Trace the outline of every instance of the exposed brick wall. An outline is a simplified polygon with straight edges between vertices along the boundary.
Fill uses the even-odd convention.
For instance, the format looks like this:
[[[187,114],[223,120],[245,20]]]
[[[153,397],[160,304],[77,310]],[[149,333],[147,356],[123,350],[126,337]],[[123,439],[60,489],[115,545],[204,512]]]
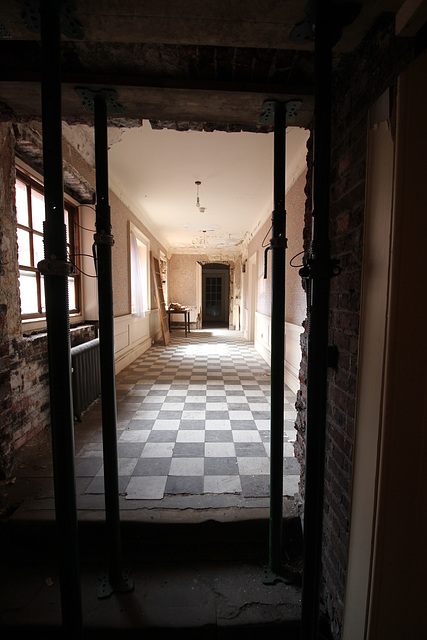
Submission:
[[[363,242],[367,140],[367,120],[369,109],[388,87],[392,86],[401,71],[413,57],[412,44],[407,40],[397,39],[394,34],[394,22],[390,16],[383,16],[356,53],[341,56],[335,64],[333,91],[330,222],[331,258],[340,261],[341,274],[330,281],[329,344],[337,346],[339,352],[338,367],[328,370],[326,427],[324,518],[322,569],[322,605],[326,611],[334,638],[340,639],[344,605],[350,519],[354,432],[354,418],[356,402]],[[301,338],[303,357],[300,373],[301,386],[297,399],[298,414],[296,424],[298,433],[295,452],[302,466],[301,491],[304,495],[304,469],[307,353],[307,336],[305,332]],[[304,235],[305,249],[309,249],[311,237],[311,178],[312,160],[309,152],[308,160],[306,225]]]
[[[348,129],[345,137],[334,146],[331,176],[330,228],[331,258],[338,259],[342,271],[340,275],[330,280],[329,344],[338,347],[339,356],[337,369],[328,369],[327,424],[325,450],[325,491],[323,568],[325,583],[325,604],[335,632],[339,635],[344,599],[350,513],[354,431],[354,419],[357,385],[358,339],[362,264],[367,128],[367,111]]]
[[[7,477],[12,473],[14,465],[14,453],[40,431],[50,426],[50,411],[47,338],[46,333],[36,333],[32,335],[9,339],[6,332],[1,330],[0,357],[0,378],[1,382],[0,407],[2,422],[2,433],[0,441],[0,476]],[[72,347],[95,338],[95,327],[91,325],[83,325],[71,328],[70,341]],[[0,305],[0,324],[2,329],[5,325],[5,305]]]
[[[12,401],[12,396],[10,376],[9,342],[7,338],[7,305],[1,303],[0,308],[0,414],[1,418],[0,431],[0,478],[8,477],[11,473],[13,468],[12,461],[12,453],[13,449],[12,440],[12,426],[13,422]]]
[[[12,340],[10,344],[10,379],[12,398],[13,431],[12,442],[13,451],[17,450],[34,435],[49,425],[50,421],[48,375],[48,359],[46,334],[28,338]]]

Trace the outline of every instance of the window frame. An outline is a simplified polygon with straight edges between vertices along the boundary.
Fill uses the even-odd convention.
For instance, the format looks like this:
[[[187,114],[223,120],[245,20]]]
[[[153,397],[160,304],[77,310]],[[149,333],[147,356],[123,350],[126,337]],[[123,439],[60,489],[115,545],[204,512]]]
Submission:
[[[18,181],[26,186],[27,199],[28,225],[18,222],[18,212],[15,204],[17,236],[20,229],[29,234],[29,242],[30,264],[21,264],[19,260],[19,245],[17,237],[17,244],[18,252],[17,259],[18,275],[22,272],[34,273],[37,281],[37,312],[29,313],[22,313],[21,294],[20,290],[21,323],[28,330],[46,327],[46,311],[43,311],[42,296],[43,279],[35,263],[34,237],[43,238],[43,233],[34,227],[33,214],[31,200],[32,191],[44,197],[44,187],[42,179],[36,177],[17,162],[15,176],[15,188]],[[79,216],[79,204],[64,193],[64,209],[67,213],[67,227],[68,231],[67,246],[67,256],[75,266],[74,272],[70,276],[74,281],[75,307],[69,310],[69,316],[77,321],[81,320],[82,312],[82,285],[80,271],[80,261],[79,257],[80,249]]]

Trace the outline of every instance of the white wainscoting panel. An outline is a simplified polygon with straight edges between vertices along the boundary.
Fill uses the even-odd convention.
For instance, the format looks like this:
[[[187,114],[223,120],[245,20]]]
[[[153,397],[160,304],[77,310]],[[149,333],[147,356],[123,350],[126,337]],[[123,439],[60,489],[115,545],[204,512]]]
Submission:
[[[248,339],[248,310],[249,309],[245,308],[243,310],[243,321],[244,319],[243,326],[244,337],[247,341]]]
[[[271,317],[264,314],[256,312],[255,314],[254,343],[255,348],[266,361],[270,364],[271,354]]]
[[[299,372],[301,357],[300,337],[303,330],[302,326],[286,322],[285,325],[285,343],[284,366],[285,383],[290,389],[296,393],[299,388]],[[259,354],[270,364],[271,362],[271,317],[257,312],[255,315],[255,338],[254,345]]]
[[[130,314],[123,316],[114,319],[115,362],[116,375],[143,353],[157,340],[161,337],[161,333],[159,315],[157,309],[146,312],[145,318],[139,318]]]
[[[301,360],[301,354],[300,337],[304,330],[302,326],[286,322],[285,325],[285,383],[290,389],[296,393],[300,389],[299,376],[299,372]]]

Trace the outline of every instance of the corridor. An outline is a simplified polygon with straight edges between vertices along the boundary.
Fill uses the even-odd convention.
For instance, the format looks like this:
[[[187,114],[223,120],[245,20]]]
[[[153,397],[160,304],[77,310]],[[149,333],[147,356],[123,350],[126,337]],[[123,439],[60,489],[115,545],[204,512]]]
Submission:
[[[269,366],[239,332],[220,329],[192,331],[186,338],[183,331],[173,331],[168,347],[158,342],[119,374],[116,380],[120,509],[150,508],[211,508],[255,506],[266,507],[269,499],[270,393]],[[103,503],[103,483],[101,409],[97,400],[83,416],[82,422],[75,425],[76,443],[76,472],[79,508],[101,508]],[[284,473],[284,496],[293,497],[298,490],[299,466],[293,454],[295,408],[294,392],[285,388]]]

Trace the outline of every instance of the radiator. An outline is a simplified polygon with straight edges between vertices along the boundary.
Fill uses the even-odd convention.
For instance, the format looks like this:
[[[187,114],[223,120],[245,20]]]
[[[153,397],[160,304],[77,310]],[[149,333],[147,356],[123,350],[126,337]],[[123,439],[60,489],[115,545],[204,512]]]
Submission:
[[[81,416],[84,410],[100,395],[101,391],[99,348],[99,339],[97,338],[71,348],[72,383],[74,414],[77,420],[81,422]]]

